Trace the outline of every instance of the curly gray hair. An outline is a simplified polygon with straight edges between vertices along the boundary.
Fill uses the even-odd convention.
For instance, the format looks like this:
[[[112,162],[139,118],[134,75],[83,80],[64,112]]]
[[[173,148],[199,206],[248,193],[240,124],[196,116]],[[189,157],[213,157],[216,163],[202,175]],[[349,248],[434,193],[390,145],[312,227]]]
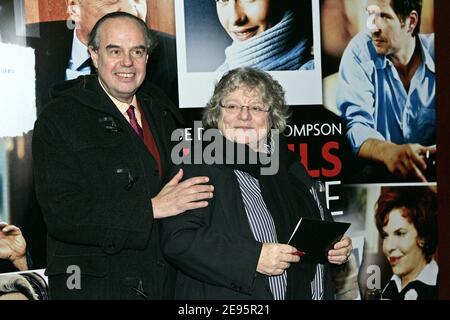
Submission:
[[[213,95],[207,104],[204,110],[202,119],[205,129],[214,128],[218,128],[218,121],[221,114],[221,102],[231,93],[240,88],[257,89],[265,105],[269,107],[269,129],[279,129],[281,133],[284,131],[291,113],[285,102],[285,94],[281,85],[269,74],[261,70],[249,67],[240,67],[232,70],[226,73],[215,86]]]

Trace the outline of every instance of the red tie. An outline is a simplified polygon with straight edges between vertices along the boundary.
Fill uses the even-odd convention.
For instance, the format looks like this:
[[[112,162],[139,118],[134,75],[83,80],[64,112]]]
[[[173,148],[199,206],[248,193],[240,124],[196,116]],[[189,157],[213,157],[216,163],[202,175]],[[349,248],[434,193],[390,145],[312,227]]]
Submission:
[[[132,105],[130,105],[130,106],[126,112],[130,120],[130,123],[136,133],[137,133],[141,140],[143,140],[144,136],[143,135],[143,131],[139,124],[135,115],[135,107]]]

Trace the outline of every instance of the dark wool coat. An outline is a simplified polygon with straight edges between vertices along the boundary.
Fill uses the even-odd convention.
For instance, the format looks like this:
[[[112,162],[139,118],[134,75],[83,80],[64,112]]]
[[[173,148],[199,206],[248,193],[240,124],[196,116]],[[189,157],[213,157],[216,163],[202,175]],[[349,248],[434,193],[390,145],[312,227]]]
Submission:
[[[238,182],[233,169],[245,170],[251,166],[233,167],[225,164],[199,165],[183,165],[185,179],[195,176],[208,176],[214,187],[214,196],[209,202],[208,207],[189,211],[163,220],[161,230],[163,251],[169,261],[178,269],[175,294],[175,299],[273,299],[267,276],[256,272],[262,244],[256,241],[251,231]],[[279,242],[287,243],[290,235],[301,216],[315,219],[321,219],[318,201],[323,211],[326,220],[332,219],[325,203],[324,188],[320,188],[320,183],[310,178],[295,156],[284,146],[279,147],[287,152],[280,151],[280,169],[275,176],[261,176],[259,179],[262,195],[274,221]],[[316,264],[292,264],[288,270],[286,299],[311,299],[311,283],[316,270]],[[325,266],[325,299],[333,299],[333,289],[330,267],[327,262]],[[314,199],[310,192],[310,188],[314,188],[318,194],[319,200]]]
[[[101,88],[96,76],[88,76],[64,83],[55,89],[55,97],[42,113],[35,124],[33,143],[34,168],[37,197],[42,209],[48,231],[47,246],[47,274],[49,278],[50,299],[136,299],[143,298],[156,299],[172,297],[171,272],[160,251],[158,222],[153,219],[151,200],[161,189],[163,180],[159,176],[155,160],[124,117]],[[170,134],[175,127],[174,116],[176,111],[164,95],[156,88],[151,89],[137,93],[137,99],[155,137],[165,173],[170,166],[169,151]],[[67,284],[76,284],[72,265],[81,272],[81,288],[70,290]]]

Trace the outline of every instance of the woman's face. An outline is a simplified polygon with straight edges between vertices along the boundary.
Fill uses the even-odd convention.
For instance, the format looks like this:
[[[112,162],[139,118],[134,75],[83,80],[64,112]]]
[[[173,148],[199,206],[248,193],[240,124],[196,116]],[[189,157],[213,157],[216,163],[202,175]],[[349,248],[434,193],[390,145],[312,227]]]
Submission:
[[[239,143],[246,144],[255,151],[262,151],[264,143],[266,142],[267,133],[269,125],[269,112],[259,111],[257,110],[268,110],[268,106],[265,106],[258,90],[241,87],[231,93],[221,101],[222,107],[218,122],[218,128],[223,135],[229,140]]]
[[[399,276],[402,280],[407,279],[408,282],[414,279],[419,275],[426,263],[425,257],[422,250],[418,245],[419,239],[417,231],[415,227],[405,216],[405,208],[396,208],[387,215],[388,222],[383,228],[383,251],[390,263],[393,273]]]
[[[275,24],[271,18],[273,11],[271,7],[271,0],[216,0],[216,6],[219,19],[223,27],[234,41],[244,41],[270,28]],[[275,0],[279,2],[283,0]]]

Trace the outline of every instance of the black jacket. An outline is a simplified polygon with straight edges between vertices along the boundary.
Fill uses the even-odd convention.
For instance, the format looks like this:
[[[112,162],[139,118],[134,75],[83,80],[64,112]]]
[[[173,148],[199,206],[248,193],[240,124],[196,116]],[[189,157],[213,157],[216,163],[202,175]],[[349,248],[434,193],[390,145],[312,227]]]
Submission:
[[[103,299],[135,299],[147,297],[151,299],[172,298],[171,271],[160,252],[158,224],[152,217],[151,197],[155,196],[162,187],[155,160],[129,124],[100,86],[96,76],[88,76],[64,83],[55,90],[55,98],[42,113],[35,124],[33,143],[34,168],[37,197],[42,209],[48,232],[47,263],[46,273],[49,278],[50,298]],[[170,135],[175,126],[174,116],[176,111],[166,97],[156,87],[143,93],[138,92],[137,97],[155,138],[160,153],[164,172],[170,167],[169,150]],[[68,273],[69,266],[78,266],[81,272],[81,289],[68,290],[66,282],[73,273]]]
[[[178,269],[175,295],[175,299],[273,299],[269,286],[267,276],[257,273],[256,269],[262,246],[254,238],[250,228],[245,210],[239,185],[232,167],[225,165],[184,165],[184,178],[207,175],[214,186],[214,196],[209,202],[208,207],[189,211],[177,216],[162,220],[162,239],[163,251],[169,261]],[[282,152],[283,156],[278,174],[272,177],[263,177],[259,179],[263,198],[273,218],[279,243],[287,243],[290,234],[301,216],[306,216],[317,219],[321,219],[320,211],[310,192],[310,188],[314,188],[318,191],[319,183],[311,179],[303,168],[291,154]],[[294,264],[288,269],[286,299],[311,299],[311,282],[315,274],[316,264]],[[329,266],[325,266],[325,299],[333,299],[333,291]],[[324,201],[324,192],[318,192],[326,220],[331,218]]]

